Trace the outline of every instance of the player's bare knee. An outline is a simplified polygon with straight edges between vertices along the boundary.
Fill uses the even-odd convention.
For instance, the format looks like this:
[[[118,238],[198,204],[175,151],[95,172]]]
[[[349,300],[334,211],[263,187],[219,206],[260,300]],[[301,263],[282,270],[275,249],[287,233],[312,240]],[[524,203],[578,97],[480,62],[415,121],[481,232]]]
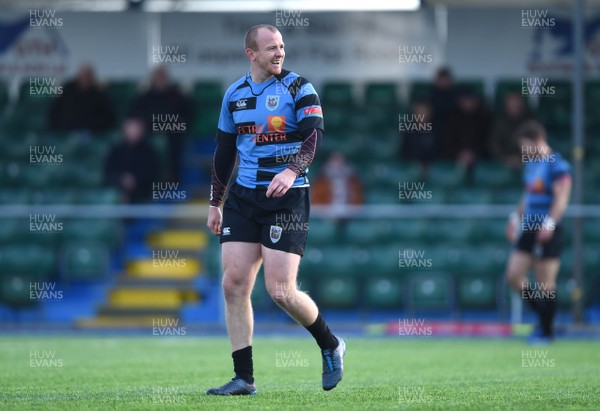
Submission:
[[[223,279],[222,285],[224,294],[226,301],[232,301],[241,299],[248,298],[251,292],[251,287],[247,280],[242,278],[242,276],[227,275],[227,273]]]

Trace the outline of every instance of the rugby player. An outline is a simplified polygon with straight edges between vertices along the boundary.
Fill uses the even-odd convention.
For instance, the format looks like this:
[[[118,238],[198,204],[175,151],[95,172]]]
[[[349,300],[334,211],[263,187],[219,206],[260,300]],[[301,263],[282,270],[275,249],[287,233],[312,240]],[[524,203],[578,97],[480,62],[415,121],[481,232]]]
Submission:
[[[517,211],[511,215],[506,235],[515,245],[508,262],[507,279],[510,286],[528,302],[539,318],[539,326],[530,338],[531,343],[549,343],[554,337],[553,324],[556,308],[556,280],[560,265],[559,257],[562,249],[562,240],[563,232],[561,220],[569,202],[571,187],[570,165],[559,153],[553,152],[547,141],[546,131],[540,123],[530,120],[522,125],[515,133],[522,147],[522,160],[524,164],[524,176],[525,190]],[[527,274],[532,266],[534,268],[536,283],[527,283]]]
[[[282,69],[285,53],[281,34],[274,25],[260,24],[249,29],[245,36],[245,53],[250,61],[250,71],[228,87],[223,100],[216,138],[217,145],[213,159],[209,215],[207,225],[213,234],[220,236],[224,274],[222,283],[226,306],[227,327],[232,350],[234,377],[221,387],[209,389],[207,395],[252,395],[256,393],[253,375],[252,347],[253,317],[250,297],[260,265],[263,264],[266,287],[273,300],[294,319],[312,334],[321,350],[323,362],[322,387],[326,390],[334,389],[342,378],[345,342],[332,333],[312,299],[297,288],[296,277],[307,236],[307,230],[286,230],[278,223],[291,217],[307,226],[310,204],[308,179],[306,174],[324,130],[323,116],[318,95],[311,83],[295,73]],[[238,176],[230,188],[222,212],[220,208],[238,155],[239,159]]]

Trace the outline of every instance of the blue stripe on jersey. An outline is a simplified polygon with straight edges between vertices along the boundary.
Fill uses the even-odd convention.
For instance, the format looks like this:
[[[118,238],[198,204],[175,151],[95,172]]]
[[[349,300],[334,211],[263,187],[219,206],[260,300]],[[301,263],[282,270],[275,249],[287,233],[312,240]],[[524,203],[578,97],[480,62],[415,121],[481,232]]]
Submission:
[[[272,177],[287,168],[302,144],[301,133],[314,128],[324,129],[323,116],[319,98],[313,86],[295,73],[283,70],[281,75],[262,83],[254,83],[248,73],[232,84],[227,90],[223,100],[218,124],[217,141],[224,144],[236,143],[239,156],[239,166],[237,183],[248,188],[267,187]],[[293,187],[309,185],[306,175],[307,170],[295,180]]]
[[[548,158],[541,161],[532,161],[525,164],[523,178],[525,185],[524,212],[527,216],[536,215],[548,215],[552,203],[554,199],[552,188],[553,183],[565,175],[570,175],[570,165],[559,153],[553,152]]]

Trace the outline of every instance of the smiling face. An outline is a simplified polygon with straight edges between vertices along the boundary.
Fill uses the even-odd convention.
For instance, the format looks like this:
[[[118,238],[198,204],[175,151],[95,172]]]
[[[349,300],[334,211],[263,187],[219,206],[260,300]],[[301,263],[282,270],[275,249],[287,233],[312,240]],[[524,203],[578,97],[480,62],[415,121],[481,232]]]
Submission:
[[[256,35],[256,44],[255,49],[247,48],[246,53],[251,62],[252,77],[255,82],[261,82],[266,80],[275,75],[279,75],[282,71],[282,67],[285,56],[284,45],[281,34],[278,30],[274,32],[264,27],[258,29]]]

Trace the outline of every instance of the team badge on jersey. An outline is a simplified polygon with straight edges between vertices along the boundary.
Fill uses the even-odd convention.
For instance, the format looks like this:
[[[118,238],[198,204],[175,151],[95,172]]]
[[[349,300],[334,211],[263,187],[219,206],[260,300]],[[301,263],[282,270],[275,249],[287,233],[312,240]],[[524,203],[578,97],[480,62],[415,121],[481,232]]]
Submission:
[[[280,240],[283,229],[279,226],[274,226],[273,224],[270,228],[270,238],[272,242],[272,243],[276,243]]]
[[[278,95],[267,95],[266,100],[266,108],[271,111],[274,111],[279,106],[280,96]]]

